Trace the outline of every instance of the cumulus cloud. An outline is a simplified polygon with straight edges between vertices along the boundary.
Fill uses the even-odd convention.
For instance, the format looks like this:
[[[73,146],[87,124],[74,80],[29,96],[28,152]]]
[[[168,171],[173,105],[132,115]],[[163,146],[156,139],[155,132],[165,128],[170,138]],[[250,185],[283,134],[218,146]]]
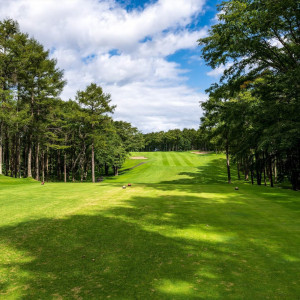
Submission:
[[[154,3],[150,3],[142,9],[135,9],[128,11],[114,0],[42,0],[0,0],[0,18],[10,17],[16,19],[19,23],[22,31],[28,33],[42,43],[46,48],[51,49],[51,55],[57,59],[59,67],[65,70],[65,77],[68,82],[62,95],[63,99],[73,98],[77,90],[84,89],[90,82],[96,82],[112,95],[113,102],[117,104],[116,117],[131,122],[140,129],[146,131],[188,127],[197,127],[199,123],[200,109],[197,102],[205,96],[186,86],[183,75],[185,71],[178,63],[168,61],[166,57],[182,49],[192,49],[197,47],[197,40],[207,34],[207,28],[202,28],[195,30],[187,29],[189,25],[202,11],[205,0],[159,0]]]
[[[226,65],[222,65],[206,73],[209,76],[217,78],[221,76],[222,74],[223,76],[224,71],[233,65],[233,63],[231,62],[227,63]]]

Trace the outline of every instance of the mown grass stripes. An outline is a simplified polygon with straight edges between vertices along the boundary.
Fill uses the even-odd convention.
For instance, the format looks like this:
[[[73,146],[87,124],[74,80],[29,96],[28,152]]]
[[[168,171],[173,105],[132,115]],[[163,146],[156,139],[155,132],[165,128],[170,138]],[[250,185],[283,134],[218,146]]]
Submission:
[[[149,158],[146,163],[130,170],[131,161],[125,165],[122,175],[96,183],[47,183],[43,185],[32,180],[19,180],[0,176],[0,299],[247,299],[299,299],[299,226],[299,194],[290,190],[251,185],[237,180],[233,171],[234,185],[226,184],[226,163],[224,155],[194,155],[187,153],[154,153],[138,154]],[[193,162],[193,166],[188,166],[186,161]]]
[[[170,152],[168,155],[168,156],[173,163],[170,164],[173,166],[183,166],[182,161],[181,159],[179,162],[179,155],[175,152]]]
[[[166,156],[168,155],[164,152],[160,152],[160,154],[162,158],[162,162],[163,166],[170,166],[169,156]]]
[[[180,159],[181,159],[185,162],[185,166],[188,166],[193,167],[197,165],[196,162],[194,164],[190,159],[190,155],[189,155],[186,153],[180,153],[178,157],[180,157]]]

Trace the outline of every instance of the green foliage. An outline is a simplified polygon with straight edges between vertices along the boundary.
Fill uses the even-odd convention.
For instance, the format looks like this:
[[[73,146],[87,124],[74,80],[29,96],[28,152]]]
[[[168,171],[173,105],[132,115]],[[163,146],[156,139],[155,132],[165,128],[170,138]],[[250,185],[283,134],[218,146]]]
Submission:
[[[234,160],[238,161],[247,173],[250,167],[252,178],[255,177],[260,185],[262,173],[270,177],[271,185],[273,176],[289,179],[294,189],[300,189],[300,124],[299,120],[300,110],[300,86],[299,82],[300,68],[300,45],[299,24],[300,10],[298,1],[248,0],[231,0],[222,2],[219,6],[219,23],[212,26],[208,37],[200,39],[198,43],[202,46],[202,56],[210,66],[214,68],[230,62],[231,66],[226,69],[219,83],[213,85],[207,90],[210,94],[209,100],[202,105],[205,112],[202,122],[202,128],[210,129],[214,142],[222,146],[229,143],[230,152]]]
[[[161,131],[144,134],[145,144],[144,150],[149,151],[176,151],[199,150],[211,150],[211,146],[207,138],[204,130],[200,129],[197,130],[184,128],[183,130],[177,129],[173,129],[166,132]]]
[[[120,167],[131,150],[139,150],[143,145],[143,140],[140,132],[128,123],[124,122],[118,122],[115,127],[110,115],[115,110],[115,106],[111,104],[111,96],[103,92],[102,88],[94,83],[89,84],[84,91],[78,91],[75,100],[62,101],[59,96],[66,82],[63,78],[63,72],[57,68],[55,59],[49,59],[49,54],[39,42],[25,34],[21,33],[17,22],[8,19],[0,22],[0,173],[16,177],[34,177],[38,180],[61,180],[64,176],[64,181],[73,180],[87,180],[91,170],[93,182],[95,177],[95,166],[100,176],[102,166]],[[96,151],[98,160],[93,159]],[[107,133],[111,130],[112,136]],[[104,157],[98,154],[105,153]]]

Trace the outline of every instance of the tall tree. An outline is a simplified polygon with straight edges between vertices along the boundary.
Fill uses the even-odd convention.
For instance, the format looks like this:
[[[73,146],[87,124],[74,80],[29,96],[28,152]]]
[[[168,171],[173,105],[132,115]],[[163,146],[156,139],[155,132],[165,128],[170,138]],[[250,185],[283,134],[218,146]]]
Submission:
[[[202,56],[210,66],[214,68],[223,65],[227,67],[219,83],[212,85],[208,91],[211,95],[220,94],[225,91],[230,98],[241,100],[240,92],[246,90],[250,92],[252,97],[257,98],[258,110],[252,111],[250,102],[247,117],[251,119],[251,123],[240,123],[244,126],[252,125],[253,130],[247,131],[245,127],[242,130],[246,137],[243,144],[248,149],[243,153],[251,153],[251,175],[255,168],[257,183],[261,184],[261,175],[267,168],[272,186],[273,174],[279,162],[281,172],[290,179],[294,189],[300,188],[300,158],[299,154],[300,140],[300,124],[299,120],[300,110],[300,83],[299,79],[300,71],[300,36],[299,23],[300,11],[298,1],[268,0],[226,0],[219,5],[219,23],[213,26],[208,37],[200,39],[199,43],[202,47]],[[236,154],[241,152],[241,147],[236,143]],[[264,168],[267,163],[268,167]]]
[[[0,176],[3,172],[3,145],[4,137],[8,135],[4,132],[8,129],[6,125],[7,117],[8,101],[11,97],[11,92],[10,88],[14,80],[14,76],[16,67],[16,60],[13,49],[16,47],[15,42],[15,38],[18,33],[19,35],[19,28],[18,23],[10,19],[6,19],[0,23]]]
[[[83,91],[78,91],[76,97],[76,101],[81,105],[83,110],[85,114],[85,120],[86,124],[90,129],[90,133],[89,135],[91,143],[91,162],[92,178],[92,182],[95,182],[95,140],[98,133],[99,127],[102,124],[106,117],[107,113],[113,113],[115,106],[111,105],[110,106],[111,98],[110,94],[105,94],[100,86],[98,86],[94,83],[92,83]]]

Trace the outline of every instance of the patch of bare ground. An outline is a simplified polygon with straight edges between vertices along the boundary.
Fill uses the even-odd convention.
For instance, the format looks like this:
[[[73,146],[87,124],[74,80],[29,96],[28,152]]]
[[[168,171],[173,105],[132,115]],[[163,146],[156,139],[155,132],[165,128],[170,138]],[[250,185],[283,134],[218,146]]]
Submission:
[[[140,160],[147,159],[149,159],[143,156],[133,156],[135,157],[130,157],[130,159]]]
[[[211,152],[203,151],[196,151],[198,152],[194,151],[196,152],[190,152],[194,154],[199,154],[197,155],[202,154],[207,154]]]

